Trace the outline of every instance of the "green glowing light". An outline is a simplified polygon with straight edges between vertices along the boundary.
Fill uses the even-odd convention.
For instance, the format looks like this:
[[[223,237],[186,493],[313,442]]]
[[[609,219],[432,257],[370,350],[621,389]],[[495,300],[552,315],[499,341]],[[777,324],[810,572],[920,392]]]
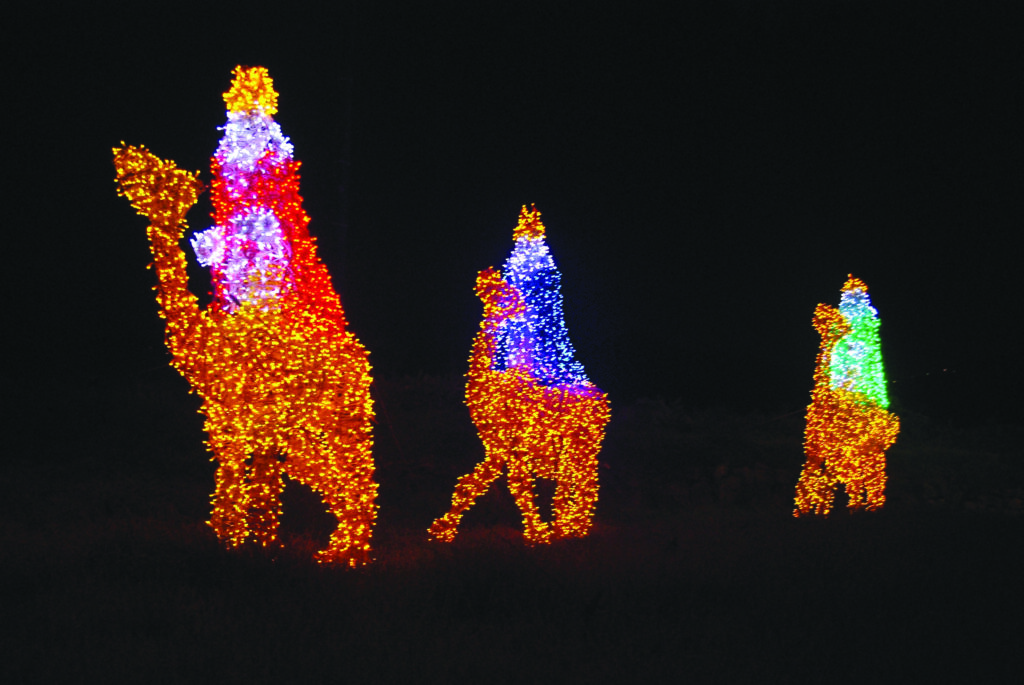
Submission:
[[[882,408],[888,407],[889,402],[887,394],[879,331],[880,325],[876,310],[871,306],[866,286],[852,277],[843,290],[839,310],[852,329],[839,341],[833,353],[830,368],[831,386],[836,389],[843,389],[865,395],[867,400]]]

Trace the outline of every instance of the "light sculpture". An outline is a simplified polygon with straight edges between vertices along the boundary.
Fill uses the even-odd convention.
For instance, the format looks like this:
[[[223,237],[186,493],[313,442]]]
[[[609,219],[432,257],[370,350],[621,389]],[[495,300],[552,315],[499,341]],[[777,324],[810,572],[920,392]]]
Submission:
[[[438,541],[453,541],[462,515],[506,469],[509,488],[523,517],[524,536],[530,543],[547,543],[556,538],[583,537],[589,532],[598,495],[598,455],[610,413],[607,395],[588,380],[569,340],[563,319],[559,272],[545,242],[545,230],[538,210],[523,207],[514,234],[515,248],[500,272],[492,267],[478,273],[476,293],[483,303],[484,317],[472,346],[466,388],[466,403],[487,455],[470,473],[458,479],[450,510],[430,526],[429,534]],[[537,507],[534,485],[538,477],[555,481],[552,522],[543,520]]]
[[[794,516],[809,514],[828,515],[832,509],[837,484],[845,484],[849,510],[876,510],[884,506],[886,477],[885,451],[895,442],[899,429],[899,417],[887,411],[888,401],[881,355],[877,311],[871,306],[866,284],[851,275],[843,287],[839,309],[820,303],[814,312],[813,325],[822,338],[816,364],[812,402],[807,408],[804,445],[806,458],[796,489]]]
[[[173,364],[201,398],[208,446],[218,464],[210,524],[223,544],[236,548],[250,539],[264,546],[277,546],[284,474],[317,491],[339,523],[316,560],[355,566],[369,562],[370,542],[376,515],[376,484],[373,478],[371,378],[367,352],[348,329],[343,309],[311,236],[299,191],[299,163],[292,158],[292,146],[273,118],[278,98],[266,69],[236,67],[227,101],[227,126],[211,164],[214,226],[191,239],[199,263],[210,268],[214,290],[212,303],[203,310],[188,288],[185,256],[178,244],[186,228],[185,216],[203,187],[195,174],[178,169],[173,162],[161,160],[141,146],[113,148],[118,192],[151,221],[147,231],[158,279],[157,299]]]

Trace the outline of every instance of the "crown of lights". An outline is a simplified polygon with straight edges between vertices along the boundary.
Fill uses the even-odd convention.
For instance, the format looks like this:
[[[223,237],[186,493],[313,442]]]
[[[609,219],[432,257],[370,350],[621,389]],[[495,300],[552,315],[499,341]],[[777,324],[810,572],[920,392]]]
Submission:
[[[265,546],[277,546],[283,474],[317,490],[339,522],[327,547],[316,555],[319,561],[355,565],[368,562],[376,512],[371,425],[373,419],[368,353],[348,330],[341,304],[310,235],[299,189],[299,163],[292,158],[293,148],[272,117],[277,110],[277,95],[266,69],[236,67],[231,89],[223,96],[228,107],[225,131],[211,164],[214,226],[190,240],[199,262],[210,269],[214,301],[204,310],[187,287],[186,259],[178,246],[185,228],[185,214],[197,199],[198,179],[143,149],[126,146],[114,150],[119,190],[151,224],[147,230],[158,278],[157,299],[167,324],[166,340],[174,365],[201,397],[209,448],[218,464],[210,525],[227,546],[236,547],[251,539]]]
[[[832,508],[838,483],[845,484],[849,510],[876,510],[884,506],[886,477],[885,452],[895,441],[899,431],[899,418],[886,410],[888,403],[881,354],[877,311],[871,306],[866,284],[851,275],[844,285],[838,309],[821,303],[816,309],[812,323],[822,338],[814,376],[812,402],[807,409],[804,447],[807,458],[797,485],[794,515],[814,514],[828,515]]]
[[[607,396],[588,380],[568,337],[563,315],[559,273],[545,243],[545,230],[536,207],[523,207],[514,234],[515,246],[502,271],[490,268],[479,273],[475,289],[483,304],[484,317],[472,347],[467,376],[466,402],[487,455],[472,472],[458,479],[449,512],[434,522],[428,532],[439,541],[453,541],[462,515],[506,469],[510,489],[523,516],[524,538],[533,543],[546,543],[556,538],[585,536],[590,530],[598,494],[598,455],[610,413]],[[552,521],[542,520],[535,499],[535,480],[539,477],[556,481]]]

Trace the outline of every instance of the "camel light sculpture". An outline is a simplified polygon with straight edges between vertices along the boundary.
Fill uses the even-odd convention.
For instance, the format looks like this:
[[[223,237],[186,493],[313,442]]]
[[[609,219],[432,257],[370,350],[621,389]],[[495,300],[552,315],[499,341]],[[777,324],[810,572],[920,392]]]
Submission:
[[[851,275],[843,287],[839,309],[820,303],[814,312],[813,325],[822,338],[817,358],[811,404],[807,408],[804,445],[806,460],[796,488],[794,516],[809,514],[828,515],[832,508],[837,484],[845,484],[849,510],[876,510],[884,506],[886,477],[885,451],[895,442],[899,429],[899,417],[887,411],[888,401],[878,333],[880,322],[867,294],[867,284]]]
[[[453,541],[462,515],[506,469],[509,487],[522,514],[526,541],[545,544],[556,538],[585,536],[589,532],[598,495],[598,454],[610,414],[607,395],[588,380],[569,340],[563,320],[560,275],[545,243],[545,228],[535,207],[529,210],[524,205],[514,232],[515,248],[501,271],[491,268],[479,272],[475,289],[484,306],[483,322],[472,346],[466,389],[466,403],[485,450],[486,458],[470,473],[458,479],[450,510],[429,527],[430,536],[439,541]],[[536,506],[534,484],[537,477],[556,481],[552,521],[543,521]]]
[[[316,490],[338,523],[318,561],[356,566],[369,562],[370,542],[376,515],[376,484],[373,478],[371,378],[367,352],[348,329],[341,303],[308,230],[299,190],[299,163],[292,158],[292,146],[272,117],[277,112],[277,95],[266,69],[236,67],[231,88],[226,94],[227,125],[211,165],[214,226],[191,239],[199,263],[210,268],[214,290],[212,303],[203,310],[188,288],[185,255],[178,246],[186,227],[185,217],[202,187],[196,176],[138,146],[113,148],[118,192],[151,221],[147,231],[158,279],[157,299],[173,364],[201,398],[208,446],[218,464],[210,524],[225,546],[238,547],[250,539],[264,546],[277,546],[284,474]]]

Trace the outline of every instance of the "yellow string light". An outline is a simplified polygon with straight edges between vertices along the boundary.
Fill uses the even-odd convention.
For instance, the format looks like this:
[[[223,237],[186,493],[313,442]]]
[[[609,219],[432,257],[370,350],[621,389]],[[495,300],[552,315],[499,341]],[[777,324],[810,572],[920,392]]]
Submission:
[[[513,239],[517,242],[520,238],[537,239],[545,237],[545,227],[540,219],[541,213],[533,205],[529,210],[524,206],[521,211],[517,225],[513,230]]]
[[[268,116],[272,116],[277,113],[277,101],[278,95],[273,86],[273,82],[267,69],[262,67],[246,68],[238,65],[233,71],[234,78],[230,90],[222,95],[229,112],[246,112],[254,110],[260,111]]]

